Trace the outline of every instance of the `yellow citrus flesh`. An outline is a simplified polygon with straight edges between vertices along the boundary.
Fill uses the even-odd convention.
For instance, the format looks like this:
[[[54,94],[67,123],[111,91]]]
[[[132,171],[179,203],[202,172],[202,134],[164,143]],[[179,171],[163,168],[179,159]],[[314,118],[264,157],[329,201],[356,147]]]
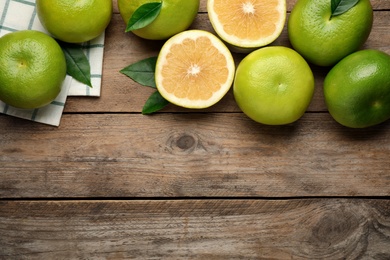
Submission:
[[[171,37],[163,46],[158,57],[155,76],[157,88],[161,95],[170,102],[179,106],[190,108],[205,108],[213,105],[219,101],[229,90],[233,82],[235,67],[232,55],[226,46],[215,36],[208,32],[200,30],[188,30]]]
[[[286,18],[286,0],[270,0],[266,1],[262,0],[208,0],[207,7],[210,20],[216,32],[223,40],[232,45],[245,48],[254,48],[264,46],[269,44],[279,37],[283,29]]]

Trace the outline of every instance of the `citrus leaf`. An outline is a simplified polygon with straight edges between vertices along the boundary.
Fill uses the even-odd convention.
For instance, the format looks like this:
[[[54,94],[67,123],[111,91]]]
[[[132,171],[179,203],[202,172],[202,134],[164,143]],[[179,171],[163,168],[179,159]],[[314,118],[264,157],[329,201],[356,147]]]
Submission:
[[[146,59],[145,59],[130,65],[124,68],[120,71],[123,74],[127,76],[136,82],[142,85],[154,88],[156,88],[155,79],[155,69],[157,58],[158,57],[151,57]]]
[[[354,7],[359,1],[360,0],[331,0],[331,9],[332,17],[340,15],[346,12],[350,9]]]
[[[170,103],[163,97],[161,95],[158,91],[155,91],[155,92],[151,94],[147,101],[146,101],[142,110],[142,114],[146,115],[147,114],[151,114],[163,108]]]
[[[66,61],[67,69],[67,74],[69,75],[78,81],[92,88],[90,69],[90,63],[82,49],[80,45],[65,43],[60,41],[59,43],[64,53]]]
[[[160,2],[156,2],[148,3],[141,5],[133,14],[130,18],[127,24],[127,26],[125,32],[134,31],[132,30],[140,29],[145,27],[151,23],[156,19],[160,12],[162,5],[161,0]]]

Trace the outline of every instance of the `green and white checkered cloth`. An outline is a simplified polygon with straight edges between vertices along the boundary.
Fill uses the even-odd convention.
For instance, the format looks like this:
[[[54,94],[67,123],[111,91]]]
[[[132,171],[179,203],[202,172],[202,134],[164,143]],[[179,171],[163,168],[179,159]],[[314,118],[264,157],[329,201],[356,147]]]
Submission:
[[[67,96],[91,96],[96,97],[100,96],[101,88],[103,58],[105,34],[104,33],[97,38],[83,44],[83,48],[86,55],[90,62],[91,70],[91,80],[93,89],[75,80],[71,77],[67,75],[62,87],[61,92],[52,103],[42,108],[30,110],[18,109],[10,106],[0,101],[0,113],[1,113],[50,125],[59,126]],[[33,30],[38,30],[49,34],[42,26],[36,14],[35,0],[0,0],[0,37],[11,32],[28,29]]]

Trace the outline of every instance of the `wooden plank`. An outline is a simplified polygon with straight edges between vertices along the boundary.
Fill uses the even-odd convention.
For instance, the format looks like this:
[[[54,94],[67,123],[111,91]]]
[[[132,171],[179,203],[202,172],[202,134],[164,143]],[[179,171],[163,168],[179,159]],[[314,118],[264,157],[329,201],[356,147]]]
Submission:
[[[114,201],[0,201],[0,259],[7,259],[384,259],[390,259],[390,200],[379,200],[316,199],[312,200],[288,200],[284,201],[240,200]]]
[[[186,114],[161,114],[154,116],[144,116],[136,114],[76,114],[64,115],[59,129],[5,116],[0,116],[0,198],[67,197],[128,197],[245,196],[283,197],[294,196],[390,196],[390,166],[389,162],[390,146],[389,122],[367,129],[350,129],[340,126],[326,113],[309,113],[294,124],[277,127],[267,126],[256,123],[240,113]]]
[[[114,14],[112,21],[107,30],[102,83],[102,93],[100,98],[70,97],[67,102],[64,112],[140,112],[145,102],[153,90],[149,88],[141,86],[125,76],[119,73],[120,70],[129,65],[140,60],[153,56],[157,56],[164,41],[152,41],[142,39],[130,33],[124,34],[125,25],[119,14]],[[390,54],[390,11],[385,12],[375,12],[374,25],[372,33],[363,48],[375,48],[386,52]],[[313,112],[326,111],[326,107],[323,98],[322,87],[324,78],[329,69],[311,66],[316,79],[316,91],[312,102],[308,110]],[[209,109],[201,110],[205,112],[239,112],[231,91],[219,103]],[[213,32],[212,28],[206,13],[200,13],[191,28],[201,29]],[[291,47],[289,42],[286,27],[281,35],[272,45],[278,45]],[[197,111],[180,108],[172,105],[167,107],[164,111],[169,112],[197,112]],[[246,55],[240,54],[234,54],[236,65]]]

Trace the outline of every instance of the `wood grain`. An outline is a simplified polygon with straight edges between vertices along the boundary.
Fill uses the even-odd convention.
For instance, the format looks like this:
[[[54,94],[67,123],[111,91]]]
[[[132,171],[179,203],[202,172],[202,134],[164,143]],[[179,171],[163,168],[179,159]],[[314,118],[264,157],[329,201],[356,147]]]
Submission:
[[[124,31],[125,26],[119,14],[117,0],[113,0],[114,16],[106,32],[101,98],[70,97],[67,101],[60,127],[52,127],[0,114],[0,259],[237,259],[365,259],[390,260],[390,121],[367,129],[348,129],[337,124],[327,112],[322,93],[322,83],[328,69],[312,66],[316,81],[316,91],[309,109],[301,119],[293,124],[274,127],[257,124],[242,114],[235,103],[231,92],[218,104],[206,110],[191,110],[170,106],[153,116],[141,116],[142,106],[153,90],[140,86],[118,72],[121,68],[144,58],[157,55],[164,41],[146,41]],[[380,49],[390,54],[390,0],[370,0],[374,9],[374,28],[363,48]],[[201,0],[198,16],[191,27],[214,32],[207,17],[206,0]],[[291,46],[285,29],[273,45]],[[297,0],[286,0],[289,13]],[[236,65],[246,55],[234,54]]]
[[[145,116],[134,114],[76,114],[64,115],[60,127],[56,128],[15,120],[9,117],[0,117],[0,166],[0,197],[6,198],[15,197],[152,197],[222,196],[233,197],[259,196],[270,197],[305,196],[390,196],[389,131],[389,122],[372,128],[360,130],[349,129],[339,125],[326,113],[309,113],[294,124],[277,127],[259,125],[240,113],[168,114]]]
[[[309,199],[311,200],[206,200],[116,201],[0,201],[0,259],[6,259],[242,259],[371,259],[384,260],[390,258],[390,200]]]

